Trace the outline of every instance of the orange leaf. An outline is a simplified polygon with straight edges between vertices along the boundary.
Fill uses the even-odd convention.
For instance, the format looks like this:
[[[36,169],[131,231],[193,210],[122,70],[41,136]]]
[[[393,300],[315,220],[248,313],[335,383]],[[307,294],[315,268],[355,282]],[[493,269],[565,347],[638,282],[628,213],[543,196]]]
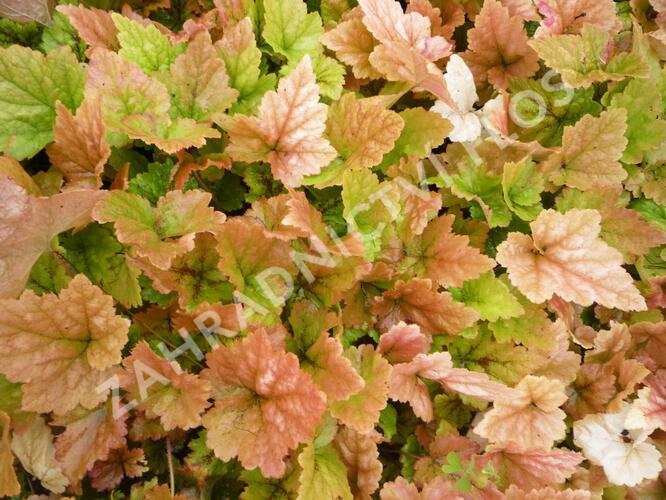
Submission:
[[[23,383],[22,408],[27,411],[64,413],[80,405],[90,409],[106,399],[107,393],[97,393],[97,386],[105,381],[110,375],[109,367],[120,362],[122,348],[126,342],[130,322],[116,314],[111,296],[106,295],[83,275],[79,274],[71,280],[68,286],[57,296],[53,294],[38,296],[30,290],[23,293],[19,299],[0,300],[0,349],[4,354],[0,370],[10,381]]]
[[[325,410],[325,398],[313,382],[311,376],[302,371],[295,355],[274,349],[265,330],[257,330],[244,339],[236,342],[229,347],[220,347],[206,356],[208,367],[201,375],[212,384],[215,402],[215,406],[204,415],[203,424],[208,429],[207,444],[219,458],[226,461],[236,456],[247,470],[259,466],[263,475],[269,477],[281,477],[287,468],[283,458],[293,449],[312,438]]]

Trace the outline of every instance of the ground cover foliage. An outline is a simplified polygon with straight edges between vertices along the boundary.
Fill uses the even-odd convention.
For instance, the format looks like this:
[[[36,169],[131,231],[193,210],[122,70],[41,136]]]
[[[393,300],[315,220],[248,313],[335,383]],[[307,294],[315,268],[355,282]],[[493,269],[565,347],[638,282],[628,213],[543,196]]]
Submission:
[[[0,496],[27,498],[216,499],[658,499],[666,497],[666,160],[666,3],[662,0],[171,0],[0,1]]]

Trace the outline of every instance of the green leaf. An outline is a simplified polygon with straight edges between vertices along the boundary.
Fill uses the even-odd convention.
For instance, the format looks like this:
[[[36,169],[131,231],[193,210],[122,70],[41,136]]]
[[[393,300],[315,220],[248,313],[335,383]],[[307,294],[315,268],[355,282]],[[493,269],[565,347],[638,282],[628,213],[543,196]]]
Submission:
[[[633,209],[641,213],[642,217],[649,222],[662,231],[666,231],[666,207],[648,199],[641,199],[637,200],[633,200],[629,205],[629,208]]]
[[[83,98],[83,89],[86,77],[85,67],[80,64],[67,46],[53,51],[45,56],[39,52],[15,45],[5,49],[0,49],[0,149],[4,149],[10,155],[19,160],[31,157],[53,140],[53,128],[56,114],[55,109],[55,101],[60,101],[71,111],[76,110]]]
[[[347,471],[346,467],[339,457],[335,449],[330,445],[317,448],[311,442],[304,449],[298,457],[298,461],[302,468],[299,480],[300,484],[297,498],[301,500],[307,500],[318,498],[350,500],[353,498],[347,477]]]
[[[169,159],[166,163],[150,163],[146,172],[137,175],[129,181],[129,185],[127,191],[137,194],[147,199],[154,205],[159,198],[165,195],[170,186],[173,174],[173,161]]]
[[[390,441],[397,432],[397,412],[394,406],[389,404],[381,411],[379,419],[379,425],[381,428],[385,438]]]
[[[478,312],[483,320],[496,321],[499,319],[506,319],[518,316],[524,313],[524,309],[516,298],[505,284],[495,277],[491,270],[475,280],[469,280],[464,283],[462,288],[449,288],[455,299],[461,301]]]
[[[430,154],[431,150],[442,144],[452,129],[450,122],[437,113],[428,111],[423,108],[418,107],[407,109],[399,113],[404,122],[404,126],[398,139],[395,143],[393,150],[385,155],[381,165],[383,169],[395,163],[403,156],[410,155],[424,158]]]
[[[345,70],[344,66],[339,63],[335,60],[327,56],[319,55],[312,60],[316,81],[320,88],[320,95],[336,100],[340,98],[344,82]],[[294,60],[282,67],[280,71],[281,77],[285,77],[297,66],[300,61]]]
[[[87,44],[79,38],[77,30],[71,25],[68,18],[64,15],[56,11],[53,15],[53,21],[52,25],[43,30],[41,48],[47,53],[65,45],[70,47],[73,52],[82,60],[84,57],[87,46]]]
[[[149,74],[156,71],[166,71],[179,55],[184,52],[186,46],[182,43],[174,44],[152,24],[145,26],[138,22],[113,12],[111,16],[118,31],[117,37],[121,47],[118,52],[124,59],[137,65]]]
[[[63,240],[61,244],[65,248],[67,257],[79,271],[85,274],[96,284],[126,307],[133,307],[141,304],[141,292],[138,281],[139,271],[127,262],[123,247],[115,238],[110,228],[96,224],[90,224],[82,230]]]
[[[465,468],[456,453],[452,451],[447,454],[447,464],[442,466],[442,471],[449,474],[456,474],[464,472]]]
[[[530,221],[534,220],[543,208],[540,195],[544,188],[544,181],[543,177],[536,169],[534,163],[530,162],[525,162],[517,163],[509,162],[504,165],[502,181],[502,185],[504,200],[511,211],[516,214],[519,218],[526,221]]]
[[[650,75],[650,67],[640,53],[634,52],[626,52],[615,54],[608,59],[607,52],[610,35],[592,24],[584,24],[580,35],[557,35],[533,39],[528,42],[530,46],[536,50],[547,66],[560,73],[564,82],[573,87],[581,87],[588,88],[593,82],[612,81],[619,81],[627,77],[646,78]]]
[[[566,88],[560,89],[556,84],[551,83],[552,88],[547,88],[542,80],[524,79],[512,79],[510,86],[512,97],[512,105],[515,105],[515,114],[524,124],[538,124],[524,128],[517,125],[517,130],[520,140],[526,142],[535,140],[547,147],[557,146],[561,144],[564,127],[573,125],[583,116],[587,114],[597,116],[602,108],[600,104],[594,101],[594,89],[576,89]],[[534,93],[542,98],[540,103]]]
[[[32,267],[27,287],[39,294],[48,293],[59,293],[61,289],[65,287],[69,281],[69,277],[65,268],[52,253],[43,253]]]
[[[662,98],[656,81],[649,79],[645,80],[632,80],[620,94],[616,94],[612,97],[609,109],[624,108],[627,112],[627,128],[625,135],[628,140],[628,144],[621,158],[624,163],[641,163],[644,153],[656,149],[666,140],[666,122],[657,118],[662,110]]]
[[[39,46],[43,27],[34,22],[23,24],[18,23],[7,18],[0,18],[0,47],[7,47],[14,44],[29,47]]]
[[[275,52],[285,57],[289,62],[298,61],[305,55],[317,56],[321,52],[320,38],[324,33],[321,19],[318,13],[307,13],[306,5],[300,0],[282,0],[264,2],[265,14],[265,23],[262,36]]]

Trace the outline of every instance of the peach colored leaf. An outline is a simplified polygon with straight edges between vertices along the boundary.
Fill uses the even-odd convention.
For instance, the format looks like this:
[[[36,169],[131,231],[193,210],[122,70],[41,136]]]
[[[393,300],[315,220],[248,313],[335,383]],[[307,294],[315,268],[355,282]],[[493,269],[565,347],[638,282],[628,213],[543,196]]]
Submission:
[[[510,15],[509,9],[505,7],[497,0],[487,0],[475,20],[474,28],[468,32],[468,49],[462,55],[473,73],[477,84],[487,81],[500,91],[506,89],[510,78],[526,78],[532,76],[539,68],[538,57],[535,51],[527,44],[528,38],[520,17]]]
[[[611,0],[537,0],[536,5],[544,18],[535,36],[543,36],[561,34],[576,34],[580,32],[582,25],[591,24],[606,32],[615,32],[620,25],[616,14],[615,3]]]
[[[427,422],[431,422],[433,415],[433,408],[427,386],[420,378],[430,379],[430,380],[442,378],[452,368],[451,355],[447,352],[428,354],[418,354],[410,363],[401,363],[393,367],[389,387],[389,395],[391,399],[410,404],[416,416]]]
[[[60,233],[72,228],[84,225],[90,221],[93,206],[108,193],[90,190],[80,190],[57,194],[51,197],[33,197],[6,176],[0,174],[0,298],[16,297],[24,288],[32,267],[42,253],[49,251],[51,240]]]
[[[370,65],[369,57],[378,43],[364,25],[362,10],[358,7],[347,13],[340,23],[321,37],[321,41],[326,47],[335,52],[338,59],[351,67],[355,78],[363,78],[378,79],[382,75]]]
[[[52,431],[46,424],[42,416],[34,416],[32,421],[19,429],[14,431],[12,439],[12,450],[26,471],[40,481],[41,485],[54,493],[63,493],[69,482],[63,473],[60,465],[56,460]]]
[[[493,381],[484,373],[469,370],[462,368],[451,368],[445,372],[443,376],[436,379],[442,386],[450,390],[478,399],[490,401],[500,399],[509,399],[515,396],[515,391],[500,383]]]
[[[285,224],[284,220],[287,216],[291,209],[289,202],[292,198],[292,194],[286,193],[268,198],[262,198],[252,203],[252,208],[246,211],[245,215],[257,218],[261,221],[268,235],[280,239],[287,241],[291,241],[298,238],[304,236],[304,232],[297,227]]]
[[[430,335],[434,335],[443,333],[454,334],[460,333],[479,319],[478,313],[453,300],[449,292],[437,292],[430,279],[415,278],[409,281],[398,281],[393,288],[383,293],[381,297],[375,299],[371,307],[371,312],[379,317],[379,324],[382,329],[387,330],[402,320],[419,325],[423,332]]]
[[[103,460],[107,458],[110,450],[125,446],[127,430],[126,424],[127,414],[118,419],[114,414],[110,401],[92,411],[79,408],[61,417],[55,419],[51,425],[65,427],[65,431],[57,436],[55,443],[56,458],[66,476],[72,485],[77,485],[97,460]]]
[[[120,386],[127,391],[129,401],[137,401],[135,406],[142,410],[148,418],[159,418],[164,429],[168,431],[178,428],[190,429],[201,425],[201,414],[209,406],[210,384],[197,375],[182,370],[175,360],[171,362],[155,354],[144,340],[133,348],[130,356],[122,360],[125,370],[120,376]]]
[[[87,8],[83,5],[60,5],[56,7],[57,11],[67,16],[71,25],[78,31],[80,37],[89,45],[91,49],[98,48],[105,48],[114,51],[120,47],[117,38],[118,31],[108,11],[95,8]]]
[[[384,155],[391,151],[403,128],[404,122],[396,112],[389,110],[378,104],[356,99],[352,93],[348,93],[330,106],[328,117],[326,134],[335,149],[345,162],[345,168],[354,169],[370,168],[380,163]]]
[[[573,126],[564,127],[561,152],[551,155],[542,167],[547,171],[552,171],[551,178],[554,182],[583,190],[595,188],[621,186],[621,181],[627,177],[627,173],[619,161],[628,143],[625,134],[627,126],[627,114],[623,107],[602,112],[597,118],[587,114]]]
[[[0,300],[0,349],[5,354],[0,370],[10,381],[23,383],[22,408],[27,411],[65,413],[80,404],[87,408],[93,408],[107,397],[107,393],[97,393],[97,386],[106,380],[110,374],[109,367],[120,362],[122,349],[126,342],[130,322],[116,314],[111,296],[106,295],[83,275],[79,274],[72,279],[67,287],[61,291],[59,296],[52,294],[36,295],[30,290],[23,293],[19,299]]]
[[[157,205],[153,208],[147,200],[136,194],[120,191],[114,191],[102,202],[98,203],[93,212],[95,220],[102,223],[113,222],[119,242],[133,247],[139,256],[147,258],[153,265],[161,269],[169,269],[174,258],[194,249],[195,235],[201,232],[215,232],[225,219],[224,214],[216,211],[208,206],[211,199],[210,193],[194,190],[185,192],[171,191],[157,201]]]
[[[345,400],[363,389],[366,384],[363,377],[357,373],[350,360],[343,355],[343,346],[337,338],[330,337],[326,332],[322,332],[316,341],[307,350],[301,364],[304,371],[311,374],[314,381],[325,394],[329,403],[336,401]]]
[[[359,4],[364,13],[363,22],[372,35],[383,44],[390,46],[393,42],[404,43],[408,45],[410,49],[419,54],[429,61],[433,62],[449,55],[452,45],[444,37],[431,35],[431,28],[430,19],[417,12],[404,13],[402,7],[398,1],[392,0],[359,0]]]
[[[216,239],[209,233],[198,233],[195,238],[194,248],[189,252],[174,258],[169,269],[164,270],[150,264],[149,262],[137,259],[130,259],[132,263],[142,270],[147,276],[153,280],[153,287],[161,293],[166,294],[173,291],[178,293],[180,307],[185,310],[191,311],[201,304],[206,303],[214,304],[229,296],[232,287],[218,267],[219,261],[219,256],[216,250]]]
[[[259,330],[227,347],[222,346],[208,354],[206,358],[208,368],[202,372],[202,377],[212,383],[215,405],[203,416],[203,424],[208,429],[207,444],[219,458],[226,461],[236,456],[246,469],[259,468],[265,477],[281,477],[287,468],[283,457],[300,444],[312,438],[325,410],[325,398],[313,382],[311,376],[300,369],[296,355],[274,349],[265,330]]]
[[[158,76],[170,92],[172,106],[171,111],[172,116],[192,119],[198,122],[206,122],[217,121],[221,116],[237,99],[239,92],[229,86],[229,78],[225,69],[224,61],[218,57],[209,33],[205,31],[198,34],[189,43],[186,51],[177,58],[168,71]]]
[[[633,403],[627,419],[632,428],[654,429],[659,428],[666,431],[666,370],[662,369],[651,375],[645,380],[646,386],[641,389],[637,392],[638,397]]]
[[[378,344],[378,352],[384,356],[390,363],[402,363],[411,361],[418,354],[425,354],[429,351],[430,343],[430,338],[422,333],[417,325],[408,325],[402,321],[391,327],[389,331],[381,335]]]
[[[549,450],[554,442],[565,437],[566,426],[564,422],[565,414],[559,407],[567,400],[562,382],[529,375],[522,380],[516,387],[513,397],[495,401],[494,408],[487,412],[474,429],[475,433],[501,446],[511,446],[518,450]],[[515,431],[520,428],[520,432]]]
[[[508,239],[498,246],[496,260],[507,269],[510,281],[533,302],[538,303],[549,299],[556,293],[565,300],[588,306],[595,301],[607,307],[615,307],[626,310],[646,310],[645,301],[633,284],[632,278],[621,266],[623,259],[621,254],[599,239],[601,217],[597,211],[572,209],[562,215],[552,209],[543,211],[531,225],[532,237],[521,233],[510,233]]]
[[[139,477],[148,470],[143,449],[139,448],[130,449],[126,448],[119,448],[110,451],[106,459],[95,462],[93,467],[88,474],[91,479],[91,485],[98,491],[112,490],[118,486],[124,477],[133,478]]]
[[[400,267],[419,277],[430,278],[433,282],[446,287],[460,287],[464,281],[477,278],[494,267],[495,263],[492,259],[484,255],[476,248],[470,246],[468,236],[453,233],[452,228],[455,217],[451,215],[443,215],[430,222],[420,237],[416,237],[406,244],[405,255]]]
[[[21,491],[21,487],[19,483],[13,466],[14,460],[14,456],[12,453],[10,439],[10,418],[4,411],[0,411],[0,425],[2,432],[0,439],[0,497],[20,495]]]
[[[336,434],[333,444],[347,468],[347,474],[354,498],[359,499],[369,499],[371,494],[378,489],[383,467],[378,457],[377,443],[372,434],[362,434],[349,427],[341,427]]]
[[[331,415],[337,418],[345,425],[362,433],[367,433],[371,431],[378,420],[381,412],[386,406],[392,369],[391,365],[369,345],[365,345],[358,347],[351,347],[344,353],[366,384],[362,389],[344,400],[336,401],[329,405]]]
[[[189,500],[190,497],[183,494],[178,494],[174,495],[172,494],[169,486],[165,485],[156,485],[146,492],[143,498],[145,500]]]
[[[532,450],[522,451],[515,448],[491,448],[482,456],[481,464],[491,463],[499,477],[498,486],[504,487],[513,484],[525,490],[534,489],[546,486],[553,486],[561,484],[575,473],[577,466],[585,459],[581,454],[567,450],[555,449],[548,451]]]
[[[265,94],[260,105],[258,118],[236,114],[225,125],[230,137],[230,143],[226,150],[235,160],[244,162],[265,161],[270,163],[273,176],[284,183],[286,187],[297,187],[301,185],[303,176],[317,174],[336,157],[335,151],[324,137],[327,106],[319,102],[319,88],[316,82],[309,56],[305,56],[294,70],[280,81],[277,92],[271,91]]]
[[[501,0],[502,4],[508,9],[511,16],[514,17],[519,17],[525,21],[538,21],[542,18],[539,17],[533,0]]]
[[[557,490],[551,487],[547,487],[538,489],[533,489],[525,491],[515,485],[511,485],[505,492],[505,496],[506,500],[540,500],[544,499],[553,500],[591,500],[592,492],[580,489],[571,489]]]
[[[404,477],[400,476],[394,480],[383,484],[380,493],[381,500],[422,500],[422,496],[416,486],[408,481]]]
[[[101,177],[105,164],[111,153],[110,147],[106,140],[106,127],[103,122],[100,102],[87,99],[79,107],[75,116],[60,102],[56,102],[56,118],[54,130],[54,143],[47,146],[46,150],[53,165],[60,170],[70,186],[85,188],[100,188],[102,183]]]

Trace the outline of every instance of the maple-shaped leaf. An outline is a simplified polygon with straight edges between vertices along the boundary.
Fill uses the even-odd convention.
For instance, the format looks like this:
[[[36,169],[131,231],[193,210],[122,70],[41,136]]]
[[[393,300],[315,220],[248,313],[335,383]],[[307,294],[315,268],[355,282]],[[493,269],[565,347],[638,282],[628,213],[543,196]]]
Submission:
[[[590,24],[603,31],[611,33],[617,30],[619,25],[614,2],[610,0],[542,0],[537,3],[538,9],[544,17],[535,35],[542,36],[561,34],[574,34],[579,33],[584,25]]]
[[[201,32],[189,43],[187,49],[174,62],[167,73],[163,73],[157,77],[166,85],[171,97],[172,109],[171,113],[172,117],[190,118],[198,122],[216,121],[222,113],[232,105],[238,96],[238,90],[229,87],[229,78],[226,71],[224,62],[217,54],[208,32]]]
[[[232,106],[231,111],[236,112],[240,111],[247,112],[255,110],[264,93],[269,90],[273,90],[276,82],[275,74],[262,75],[260,70],[261,58],[261,52],[257,47],[252,22],[249,17],[245,17],[235,25],[224,30],[223,37],[214,44],[219,56],[223,59],[229,79],[229,85],[239,92],[237,102]]]
[[[56,458],[61,467],[63,472],[72,485],[77,485],[85,475],[93,466],[95,461],[106,459],[111,449],[125,447],[127,430],[126,423],[127,416],[116,418],[110,401],[91,411],[78,408],[54,420],[51,424],[65,428],[64,432],[58,435],[55,442]]]
[[[358,347],[351,347],[344,353],[365,383],[361,390],[353,394],[346,399],[334,402],[329,405],[331,414],[347,426],[352,428],[359,432],[366,433],[371,431],[378,420],[382,409],[387,405],[388,387],[392,369],[390,364],[370,345],[365,345]]]
[[[366,78],[377,79],[382,75],[370,65],[369,57],[378,42],[367,29],[363,21],[363,11],[358,7],[346,13],[341,21],[332,29],[328,31],[321,37],[321,41],[326,47],[335,52],[338,59],[351,67],[353,73],[356,78]]]
[[[429,18],[417,12],[404,13],[401,5],[396,0],[362,0],[359,4],[363,12],[363,22],[368,31],[381,43],[375,47],[369,58],[371,65],[389,80],[406,83],[413,86],[418,90],[425,90],[454,106],[441,73],[434,62],[450,54],[453,45],[442,36],[433,36]]]
[[[2,497],[19,495],[21,492],[21,487],[19,483],[13,466],[14,460],[14,456],[12,453],[10,439],[10,417],[5,412],[0,410],[0,425],[1,429],[0,442],[0,494]]]
[[[129,321],[115,314],[112,298],[93,285],[84,275],[77,275],[59,295],[49,294],[38,296],[30,290],[24,292],[19,299],[0,300],[0,345],[6,355],[0,370],[10,381],[23,383],[23,409],[29,411],[65,413],[79,404],[91,409],[106,398],[106,394],[97,392],[97,386],[108,378],[110,367],[120,361],[122,348],[127,341]]]
[[[534,48],[546,65],[560,74],[564,83],[575,88],[579,87],[588,88],[593,82],[606,81],[619,81],[627,77],[646,78],[649,73],[649,67],[643,57],[638,53],[631,52],[609,53],[610,35],[591,24],[584,24],[579,35],[556,35],[530,40],[529,45]]]
[[[286,77],[280,80],[277,92],[267,92],[262,99],[258,117],[235,115],[225,125],[230,137],[230,143],[226,150],[235,160],[248,162],[263,161],[270,163],[273,176],[284,183],[286,187],[298,187],[302,182],[303,176],[317,174],[336,157],[335,151],[323,136],[325,126],[327,106],[319,102],[319,88],[316,83],[310,58],[306,55],[296,68]]]
[[[601,217],[601,227],[600,238],[614,248],[622,252],[626,263],[634,263],[636,258],[645,255],[652,248],[666,243],[666,234],[652,226],[649,222],[643,219],[638,211],[622,207],[620,200],[621,191],[610,189],[598,189],[582,192],[570,189],[563,191],[557,202],[558,211],[565,212],[572,208],[599,210]]]
[[[363,389],[365,385],[363,373],[358,374],[349,358],[343,355],[343,348],[338,338],[330,337],[327,332],[322,332],[314,343],[305,352],[300,365],[304,371],[311,374],[314,381],[325,394],[329,403],[341,400],[346,400]]]
[[[398,281],[392,289],[383,293],[381,297],[375,299],[371,307],[371,312],[379,317],[379,323],[383,329],[387,329],[403,320],[419,325],[423,332],[430,335],[445,333],[453,334],[460,333],[479,319],[478,313],[453,300],[451,294],[447,292],[438,292],[429,279],[415,278],[409,281]]]
[[[381,335],[379,341],[377,350],[381,354],[391,363],[402,363],[411,361],[418,354],[426,354],[430,346],[430,338],[422,333],[417,325],[408,325],[402,321],[391,327],[389,331]]]
[[[208,406],[208,400],[210,393],[210,384],[195,374],[183,371],[175,362],[171,362],[155,354],[144,340],[134,347],[129,357],[122,359],[125,370],[120,377],[121,386],[127,391],[129,399],[138,401],[137,406],[150,418],[159,418],[164,429],[168,431],[176,428],[189,429],[201,425],[200,415]]]
[[[174,258],[194,249],[196,233],[217,231],[225,218],[224,214],[208,207],[211,197],[210,193],[194,190],[184,192],[178,191],[171,191],[157,201],[156,207],[152,207],[147,200],[135,194],[122,191],[113,191],[101,202],[97,204],[93,212],[94,219],[102,223],[113,222],[118,239],[122,243],[132,246],[139,256],[147,258],[153,265],[161,269],[169,269]]]
[[[372,167],[380,163],[384,154],[392,150],[403,128],[403,122],[398,114],[378,104],[356,99],[352,93],[347,93],[330,107],[327,122],[326,134],[335,149],[345,162],[345,168],[360,169]]]
[[[627,110],[627,126],[625,134],[628,144],[622,155],[622,161],[626,163],[640,163],[646,154],[658,148],[666,138],[666,122],[659,119],[663,101],[657,82],[651,79],[633,80],[629,82],[622,92],[612,96],[609,109],[618,110]]]
[[[83,99],[83,88],[86,76],[85,69],[67,46],[51,51],[46,57],[40,52],[17,45],[12,45],[7,48],[0,48],[0,147],[18,160],[33,156],[53,139],[53,127],[56,117],[56,102],[59,101],[70,110],[76,109]]]
[[[199,233],[195,239],[194,249],[187,253],[174,258],[169,269],[164,270],[152,265],[148,262],[136,259],[131,261],[153,280],[153,287],[161,293],[167,294],[173,291],[178,292],[180,308],[190,311],[203,303],[216,303],[223,299],[231,300],[232,287],[218,267],[219,261],[215,239],[210,233]]]
[[[542,377],[529,376],[524,378],[515,388],[516,393],[512,398],[495,401],[493,409],[489,411],[474,429],[475,433],[501,446],[514,446],[519,450],[549,450],[554,442],[565,437],[566,426],[564,422],[565,414],[559,407],[567,400],[562,382]],[[522,429],[521,433],[516,433],[515,429]]]
[[[236,456],[247,470],[258,466],[265,477],[281,477],[285,471],[284,457],[299,444],[312,438],[325,410],[325,398],[313,382],[311,376],[300,369],[296,355],[274,349],[265,330],[258,330],[229,347],[220,347],[207,355],[207,367],[201,376],[212,384],[215,406],[203,416],[203,424],[208,429],[207,446],[215,451],[216,456],[226,461]]]
[[[118,31],[113,21],[109,12],[94,7],[88,8],[83,5],[58,5],[55,10],[67,16],[71,25],[77,30],[80,37],[92,48],[104,48],[115,51],[120,47],[117,38]]]
[[[352,500],[353,496],[347,478],[347,470],[344,464],[340,459],[335,449],[330,445],[316,447],[314,443],[310,443],[303,450],[298,458],[298,462],[302,469],[299,478],[298,498],[303,500],[311,498],[327,498],[343,500]]]
[[[487,81],[497,89],[506,89],[511,78],[532,76],[538,69],[538,56],[528,44],[528,38],[520,18],[511,16],[508,9],[496,0],[485,1],[481,10],[475,21],[474,27],[468,34],[468,50],[462,54],[475,77],[477,84]]]
[[[347,469],[347,475],[354,498],[367,498],[378,489],[383,467],[378,457],[377,443],[372,434],[362,434],[351,428],[342,426],[338,431],[333,442],[334,446]]]
[[[35,478],[39,480],[41,485],[56,494],[63,493],[69,482],[55,456],[56,452],[53,442],[52,432],[42,416],[34,416],[32,420],[20,429],[14,431],[12,439],[12,450],[25,470]]]
[[[538,500],[546,498],[550,500],[590,500],[592,497],[590,491],[579,489],[570,489],[558,490],[551,487],[529,489],[524,491],[515,485],[511,485],[505,492],[505,498],[508,500]]]
[[[111,153],[110,147],[106,140],[106,128],[102,120],[102,114],[99,101],[85,100],[78,109],[75,116],[60,102],[56,103],[56,120],[54,130],[54,143],[47,146],[46,150],[53,165],[61,171],[70,186],[85,188],[100,188],[102,183],[101,177],[105,164]]]
[[[477,249],[470,246],[468,236],[453,234],[453,224],[455,219],[454,215],[443,215],[431,221],[420,236],[407,243],[404,250],[406,254],[401,263],[401,268],[419,277],[428,278],[442,286],[461,286],[464,281],[477,278],[494,267],[495,263],[492,259],[484,255]]]
[[[573,126],[565,127],[563,135],[561,152],[551,155],[543,166],[546,171],[553,169],[550,178],[558,184],[562,184],[583,190],[588,190],[595,187],[612,187],[621,185],[622,180],[627,177],[627,173],[619,161],[627,145],[628,141],[624,136],[627,126],[627,114],[622,108],[605,111],[597,117],[586,115]]]
[[[84,225],[90,221],[93,206],[105,196],[107,192],[88,190],[75,190],[49,197],[32,197],[21,187],[4,175],[0,175],[0,212],[3,216],[0,225],[0,298],[16,297],[24,288],[32,267],[40,256],[51,249],[51,240],[61,232]]]
[[[184,44],[173,44],[165,34],[161,33],[155,25],[151,23],[145,24],[116,13],[112,13],[111,17],[118,31],[117,38],[121,47],[118,53],[123,59],[135,64],[149,74],[156,71],[167,69],[185,49]]]
[[[280,310],[285,296],[293,284],[288,280],[298,272],[291,258],[291,248],[285,241],[271,237],[258,222],[248,217],[235,217],[226,221],[217,233],[217,250],[220,257],[219,267],[238,291],[269,310]]]
[[[112,490],[120,484],[124,477],[133,478],[139,477],[148,470],[143,449],[139,448],[135,448],[131,449],[124,447],[111,450],[106,459],[97,461],[88,474],[91,480],[91,485],[98,491]]]
[[[538,303],[549,299],[556,293],[565,300],[572,301],[585,306],[597,302],[607,307],[616,307],[626,310],[646,310],[645,301],[633,284],[632,278],[621,266],[623,260],[621,254],[599,239],[601,217],[597,211],[572,209],[565,214],[558,213],[553,210],[545,210],[531,225],[532,237],[521,233],[510,233],[507,240],[498,246],[497,261],[507,269],[511,282],[533,302]]]
[[[308,13],[306,4],[299,0],[284,0],[279,2],[270,2],[265,5],[263,37],[275,52],[285,57],[289,61],[297,61],[306,55],[313,57],[317,56],[321,49],[319,38],[323,33],[322,20],[317,12]]]
[[[522,451],[513,447],[499,448],[493,447],[488,449],[482,458],[481,463],[490,463],[499,477],[498,486],[504,487],[513,484],[522,489],[536,489],[544,486],[561,484],[575,472],[577,466],[585,459],[581,454],[563,449],[553,449],[548,451],[534,450]]]

